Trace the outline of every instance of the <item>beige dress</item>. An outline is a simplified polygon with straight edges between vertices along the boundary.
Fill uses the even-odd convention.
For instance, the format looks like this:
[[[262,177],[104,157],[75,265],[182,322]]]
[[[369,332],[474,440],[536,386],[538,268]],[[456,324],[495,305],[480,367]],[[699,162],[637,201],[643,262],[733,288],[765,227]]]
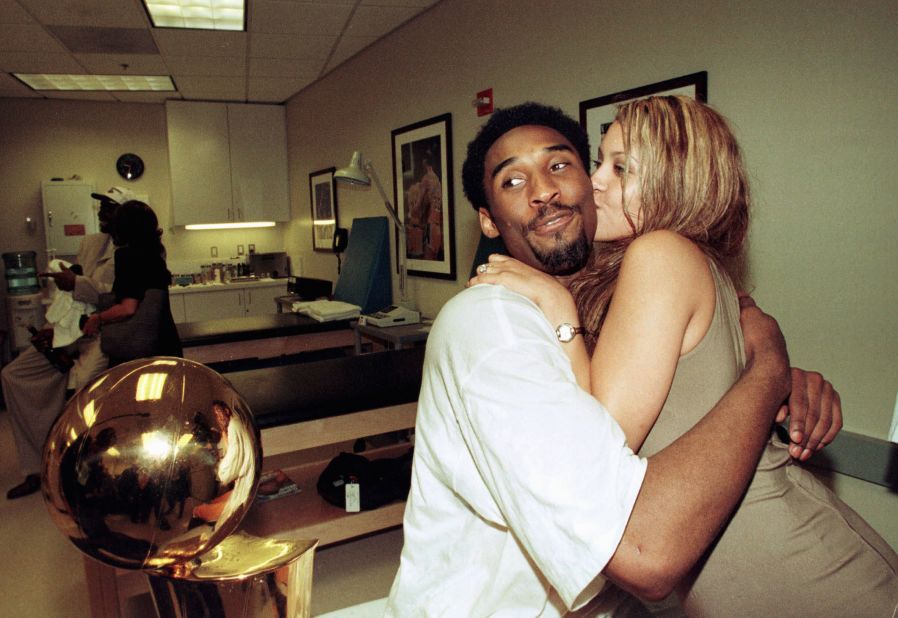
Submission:
[[[765,448],[748,491],[717,542],[694,572],[682,605],[690,616],[728,617],[791,616],[813,616],[892,617],[898,608],[898,556],[867,523],[790,457],[786,446],[773,435]],[[745,363],[737,297],[730,279],[712,264],[717,296],[714,318],[707,334],[695,349],[680,358],[671,390],[663,409],[639,453],[650,457],[690,429],[720,399],[739,376]],[[725,444],[708,448],[726,448]]]

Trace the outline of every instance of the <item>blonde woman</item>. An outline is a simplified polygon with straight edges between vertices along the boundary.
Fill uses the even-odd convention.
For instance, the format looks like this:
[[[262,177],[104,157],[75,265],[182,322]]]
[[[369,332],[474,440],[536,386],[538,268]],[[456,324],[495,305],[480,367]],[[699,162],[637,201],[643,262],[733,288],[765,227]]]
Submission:
[[[570,286],[571,293],[554,279],[506,256],[491,256],[489,269],[471,282],[500,283],[533,299],[553,324],[579,322],[586,328],[585,339],[577,337],[568,348],[578,378],[622,425],[631,447],[645,457],[658,452],[701,420],[695,411],[710,409],[739,377],[744,361],[737,295],[731,278],[748,230],[749,192],[740,150],[726,120],[710,107],[687,97],[653,97],[623,105],[602,141],[592,180],[597,212],[596,241],[602,242],[594,261]],[[717,541],[677,590],[687,614],[698,616],[802,616],[825,615],[893,616],[898,608],[898,555],[856,514],[790,458],[788,447],[772,435],[744,498]],[[707,448],[727,448],[727,444],[709,444]]]

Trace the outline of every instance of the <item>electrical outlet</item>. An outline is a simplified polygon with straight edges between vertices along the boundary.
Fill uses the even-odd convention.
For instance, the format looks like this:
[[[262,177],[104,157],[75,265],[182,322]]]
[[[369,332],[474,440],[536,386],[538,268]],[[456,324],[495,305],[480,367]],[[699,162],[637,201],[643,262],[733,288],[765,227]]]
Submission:
[[[237,246],[237,255],[240,256],[244,255],[244,245],[240,244],[238,245]]]
[[[215,245],[210,248],[210,254],[212,258],[218,257],[218,249]]]

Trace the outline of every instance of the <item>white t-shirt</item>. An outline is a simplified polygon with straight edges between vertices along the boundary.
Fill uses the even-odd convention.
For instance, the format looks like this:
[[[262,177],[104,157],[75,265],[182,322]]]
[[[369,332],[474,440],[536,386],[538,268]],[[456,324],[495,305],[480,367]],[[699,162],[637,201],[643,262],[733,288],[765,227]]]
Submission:
[[[387,608],[387,616],[559,616],[586,603],[603,588],[601,572],[617,548],[645,474],[646,462],[632,453],[619,426],[591,395],[578,387],[568,359],[551,326],[533,302],[500,286],[481,285],[465,290],[445,304],[429,335],[416,423],[416,439],[412,484],[404,520],[405,544]]]

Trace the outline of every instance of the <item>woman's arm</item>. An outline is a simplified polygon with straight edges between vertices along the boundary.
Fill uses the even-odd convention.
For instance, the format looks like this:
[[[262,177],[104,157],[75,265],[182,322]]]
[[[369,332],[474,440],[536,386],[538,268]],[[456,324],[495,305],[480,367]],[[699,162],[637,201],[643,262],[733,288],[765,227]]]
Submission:
[[[613,297],[590,364],[592,392],[624,429],[630,447],[637,452],[657,418],[667,397],[680,355],[695,347],[707,331],[714,313],[715,291],[707,257],[696,245],[674,232],[656,231],[637,238],[626,250]]]
[[[140,302],[135,298],[123,298],[120,302],[107,308],[106,310],[92,314],[85,323],[83,329],[85,335],[92,336],[97,334],[100,330],[102,323],[120,321],[129,318],[136,312]]]
[[[476,275],[467,282],[468,287],[482,283],[499,284],[530,299],[542,310],[550,324],[555,328],[564,323],[580,326],[579,317],[575,303],[570,293],[558,280],[511,257],[499,254],[491,254],[487,264],[478,267]],[[590,393],[590,361],[582,335],[576,335],[571,341],[561,344],[571,361],[574,374],[580,387]]]

